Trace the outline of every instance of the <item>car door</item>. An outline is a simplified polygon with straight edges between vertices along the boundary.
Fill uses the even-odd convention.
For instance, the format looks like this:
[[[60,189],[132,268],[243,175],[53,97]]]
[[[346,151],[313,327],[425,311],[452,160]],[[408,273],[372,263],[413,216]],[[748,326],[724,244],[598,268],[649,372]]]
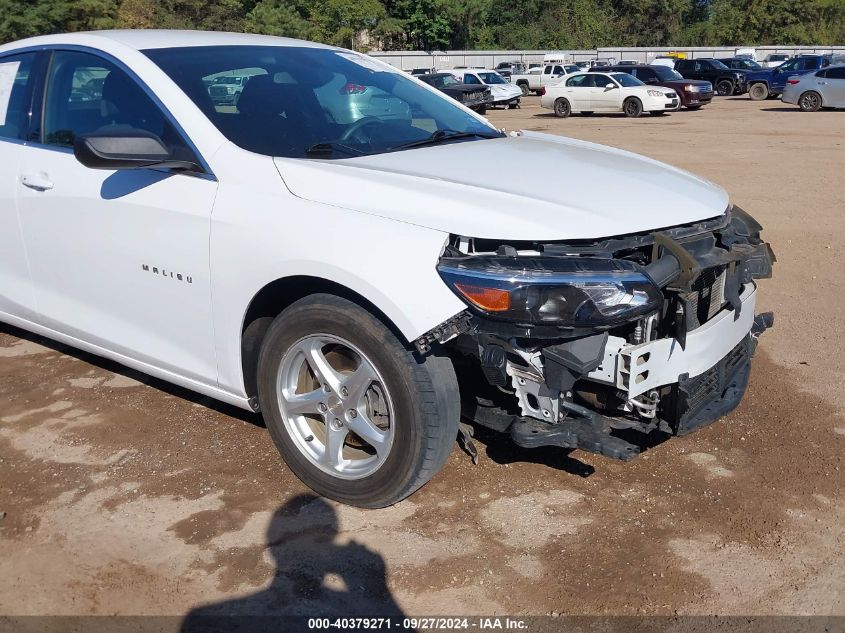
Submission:
[[[26,251],[22,236],[17,203],[17,170],[28,131],[30,106],[37,74],[36,69],[37,52],[0,56],[0,169],[2,173],[0,180],[0,314],[30,320],[34,317],[34,297]]]
[[[554,88],[555,94],[559,92],[570,102],[572,111],[581,112],[589,109],[589,97],[588,93],[589,89],[585,85],[591,75],[585,74],[576,75],[565,80],[564,83],[560,84]]]
[[[790,76],[804,74],[806,72],[804,64],[805,60],[801,58],[794,58],[773,70],[771,74],[770,85],[770,91],[775,92],[780,92],[785,88],[786,82]]]
[[[618,83],[613,80],[610,76],[602,73],[590,73],[592,80],[589,92],[590,100],[589,109],[595,111],[619,111],[622,105],[621,90]],[[608,84],[613,88],[607,88]]]
[[[824,78],[819,78],[818,82],[823,96],[823,104],[828,107],[836,107],[841,108],[845,107],[845,66],[832,67],[828,69]]]
[[[171,148],[202,161],[171,117],[132,74],[114,61],[88,52],[56,50],[52,55],[44,94],[40,143],[24,146],[20,162],[19,206],[23,235],[29,257],[39,319],[46,327],[89,344],[206,384],[215,385],[217,376],[213,341],[209,270],[210,215],[218,186],[209,174],[191,175],[160,169],[103,170],[87,168],[76,160],[72,148],[77,135],[94,132],[141,130],[156,134]]]

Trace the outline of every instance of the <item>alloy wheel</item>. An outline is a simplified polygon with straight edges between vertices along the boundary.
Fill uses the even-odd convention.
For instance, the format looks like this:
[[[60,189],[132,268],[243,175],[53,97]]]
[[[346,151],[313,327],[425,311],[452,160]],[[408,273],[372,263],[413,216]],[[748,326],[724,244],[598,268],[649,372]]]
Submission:
[[[282,357],[277,378],[277,395],[286,430],[301,453],[314,465],[330,475],[343,479],[360,479],[371,475],[382,466],[391,450],[394,438],[394,419],[392,399],[376,367],[364,353],[345,339],[330,334],[315,334],[301,339],[291,346]]]

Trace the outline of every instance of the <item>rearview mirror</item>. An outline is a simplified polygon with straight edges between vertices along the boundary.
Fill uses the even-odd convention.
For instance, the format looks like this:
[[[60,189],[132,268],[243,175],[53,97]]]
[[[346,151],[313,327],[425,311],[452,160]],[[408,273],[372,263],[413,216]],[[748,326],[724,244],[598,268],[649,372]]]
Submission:
[[[85,166],[94,169],[118,170],[125,169],[137,169],[155,167],[189,171],[203,171],[195,161],[175,156],[159,137],[147,131],[131,128],[126,128],[120,130],[101,132],[77,136],[74,143],[74,154],[77,160]]]

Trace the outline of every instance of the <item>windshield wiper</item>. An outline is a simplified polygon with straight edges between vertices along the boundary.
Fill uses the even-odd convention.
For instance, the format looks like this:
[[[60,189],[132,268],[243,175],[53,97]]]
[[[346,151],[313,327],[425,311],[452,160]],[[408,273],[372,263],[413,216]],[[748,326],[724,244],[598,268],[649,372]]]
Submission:
[[[364,156],[365,152],[345,144],[334,142],[321,142],[310,146],[306,151],[306,156],[313,157],[324,157],[329,156],[336,152],[341,152],[353,156]]]
[[[482,132],[457,132],[450,130],[442,130],[438,129],[427,138],[402,144],[389,148],[390,151],[437,144],[443,142],[464,138],[470,138],[474,137],[487,139],[502,138],[504,134],[486,134]]]

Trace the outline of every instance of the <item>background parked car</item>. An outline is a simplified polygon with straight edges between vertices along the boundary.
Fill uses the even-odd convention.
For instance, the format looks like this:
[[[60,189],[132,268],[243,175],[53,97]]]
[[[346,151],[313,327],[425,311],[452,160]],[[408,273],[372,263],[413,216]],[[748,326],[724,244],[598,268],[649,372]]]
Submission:
[[[685,78],[709,81],[713,86],[717,94],[721,96],[727,96],[744,93],[746,89],[746,76],[748,71],[729,68],[716,59],[708,58],[691,60],[687,59],[680,59],[675,62],[675,69]]]
[[[791,58],[789,54],[776,53],[766,55],[764,59],[759,63],[765,68],[773,68],[778,66]]]
[[[781,98],[784,103],[796,104],[804,111],[817,111],[823,107],[840,108],[845,108],[845,65],[829,66],[829,67],[799,76],[793,76],[788,79]]]
[[[237,106],[240,96],[250,77],[242,75],[225,75],[214,78],[208,88],[209,95],[214,105],[228,105]]]
[[[521,89],[524,97],[532,92],[541,94],[546,86],[552,85],[559,82],[566,76],[573,73],[582,71],[575,64],[554,63],[545,65],[542,69],[511,76],[510,81]]]
[[[557,117],[567,117],[572,113],[621,112],[630,117],[639,117],[644,111],[653,114],[662,114],[668,111],[677,110],[680,106],[678,95],[674,90],[656,86],[648,86],[636,78],[626,73],[594,72],[574,74],[561,83],[548,87],[541,99],[541,106],[552,109]]]
[[[664,66],[644,65],[627,66],[621,64],[610,68],[607,71],[628,73],[648,85],[665,87],[674,90],[680,97],[681,105],[689,109],[697,109],[711,101],[713,96],[713,87],[708,81],[686,79],[674,70]]]
[[[419,76],[418,79],[434,87],[453,98],[457,101],[481,114],[485,114],[488,106],[492,104],[492,97],[490,89],[472,84],[465,84],[450,73],[433,73]]]
[[[449,72],[464,84],[479,86],[486,86],[490,90],[492,97],[492,105],[513,108],[518,107],[523,94],[521,88],[510,83],[494,70],[486,69],[455,69]]]
[[[747,76],[749,97],[753,100],[761,100],[779,95],[783,92],[788,78],[794,75],[800,75],[821,69],[831,63],[831,55],[800,55],[772,69],[764,69],[751,73]]]
[[[733,58],[719,58],[718,60],[728,67],[733,69],[748,70],[750,71],[755,70],[759,70],[764,67],[757,62],[749,58],[741,57],[735,57]]]

